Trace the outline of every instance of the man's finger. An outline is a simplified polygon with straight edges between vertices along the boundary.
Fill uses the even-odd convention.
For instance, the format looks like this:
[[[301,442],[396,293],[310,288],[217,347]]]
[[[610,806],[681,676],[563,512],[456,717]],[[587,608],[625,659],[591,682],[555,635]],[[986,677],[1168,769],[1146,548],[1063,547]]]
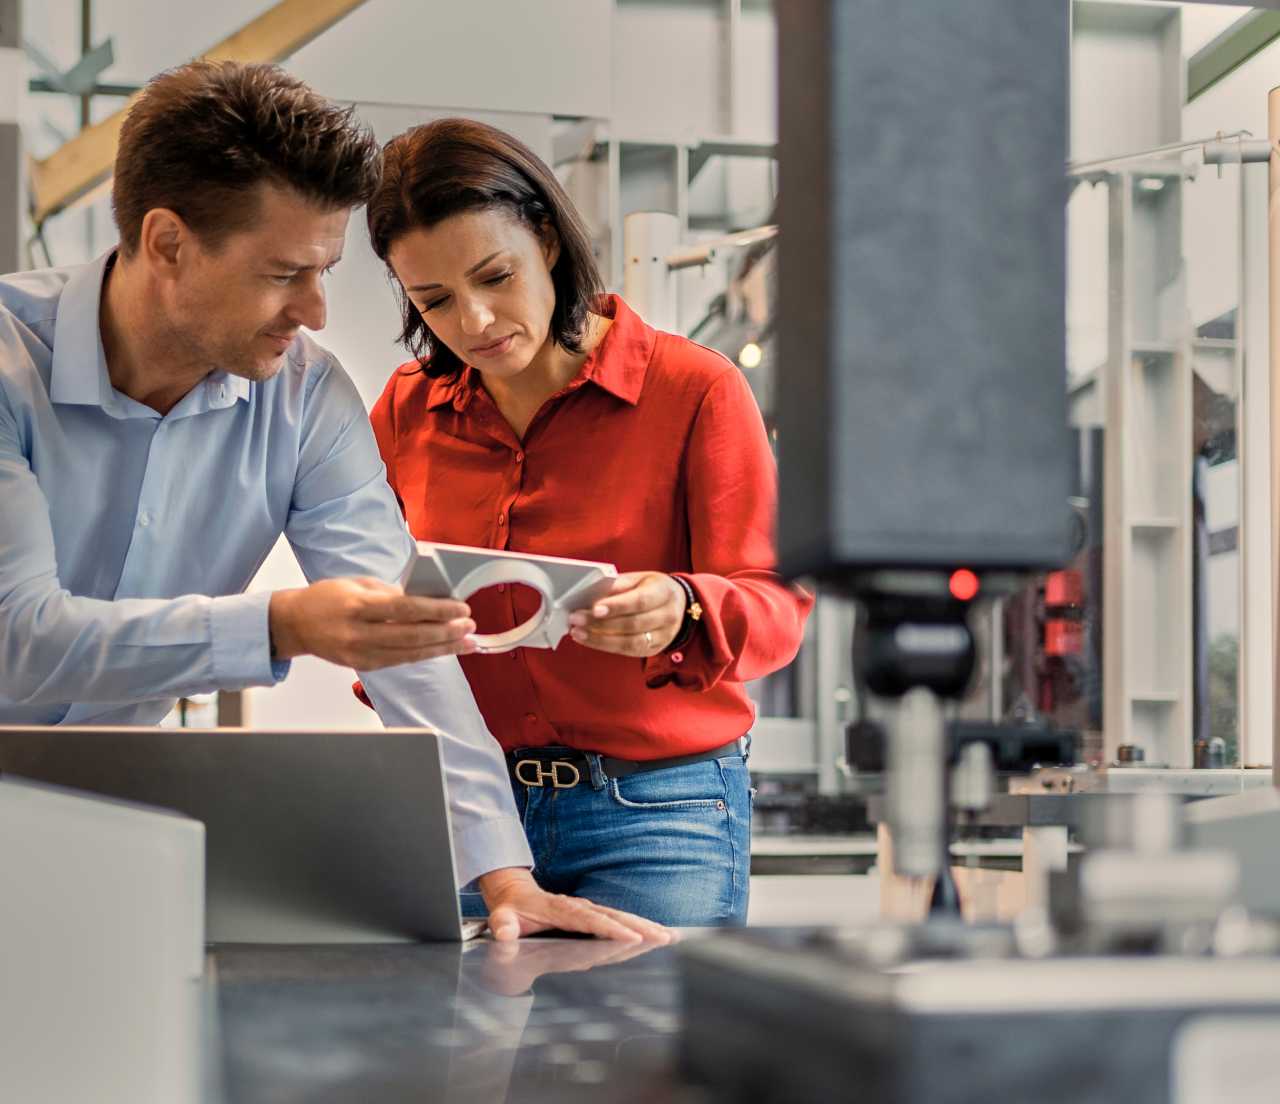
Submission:
[[[475,621],[464,617],[456,620],[439,623],[408,624],[397,622],[374,623],[362,627],[359,632],[358,646],[391,649],[406,649],[425,648],[460,640],[476,631]]]
[[[471,616],[468,604],[456,600],[414,596],[397,593],[368,596],[361,606],[360,616],[367,621],[389,621],[411,623],[444,622]]]
[[[643,939],[640,933],[627,926],[604,910],[580,899],[567,898],[556,900],[550,911],[549,918],[554,926],[565,930],[584,932],[601,938],[630,943]]]
[[[679,941],[679,933],[670,928],[640,916],[605,906],[595,905],[597,909],[627,925],[648,940],[664,944]]]

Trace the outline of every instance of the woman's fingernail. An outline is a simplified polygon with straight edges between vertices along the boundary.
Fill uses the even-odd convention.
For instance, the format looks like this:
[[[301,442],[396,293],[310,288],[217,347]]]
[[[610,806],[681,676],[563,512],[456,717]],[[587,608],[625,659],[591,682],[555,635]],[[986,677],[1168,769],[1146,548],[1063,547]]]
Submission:
[[[597,604],[592,611],[593,615],[597,618],[605,618],[608,614],[608,607],[603,604]]]
[[[581,629],[575,628],[570,631],[571,638],[580,643],[585,641],[587,637],[587,633]]]
[[[581,612],[575,612],[570,615],[568,624],[572,627],[577,627],[584,626],[587,621],[587,615]]]

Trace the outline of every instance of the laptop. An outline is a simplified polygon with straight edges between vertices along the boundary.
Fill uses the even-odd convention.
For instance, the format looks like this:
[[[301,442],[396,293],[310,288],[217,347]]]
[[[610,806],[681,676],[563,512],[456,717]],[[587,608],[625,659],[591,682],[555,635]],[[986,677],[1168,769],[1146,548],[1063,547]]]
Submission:
[[[485,922],[461,919],[439,734],[426,728],[353,732],[77,727],[0,728],[0,773],[172,810],[204,823],[206,838],[206,939],[213,943],[337,943],[465,940],[481,933]]]

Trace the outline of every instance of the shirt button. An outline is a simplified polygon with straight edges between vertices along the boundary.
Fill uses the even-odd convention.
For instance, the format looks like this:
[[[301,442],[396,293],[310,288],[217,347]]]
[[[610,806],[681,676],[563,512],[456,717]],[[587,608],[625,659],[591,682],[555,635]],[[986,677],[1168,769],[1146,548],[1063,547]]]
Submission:
[[[527,713],[525,716],[525,720],[530,723],[535,723],[538,719],[537,715],[533,713]]]
[[[515,459],[516,463],[522,463],[524,459],[524,452],[516,452]]]
[[[684,658],[683,653],[679,651],[671,652],[669,657],[672,663],[680,664]]]
[[[143,510],[138,517],[138,523],[141,527],[145,528],[149,526],[153,517],[149,511]]]
[[[504,526],[506,523],[506,514],[500,514],[498,518],[498,522],[499,526]]]

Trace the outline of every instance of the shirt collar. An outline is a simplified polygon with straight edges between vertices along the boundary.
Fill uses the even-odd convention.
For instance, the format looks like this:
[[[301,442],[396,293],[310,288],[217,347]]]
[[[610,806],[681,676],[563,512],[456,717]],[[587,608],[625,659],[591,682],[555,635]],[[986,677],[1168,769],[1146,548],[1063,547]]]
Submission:
[[[108,264],[114,257],[114,251],[110,251],[93,261],[73,268],[59,298],[56,318],[49,397],[56,403],[97,405],[110,409],[116,406],[107,368],[99,325],[99,308],[104,277]]]
[[[73,268],[59,299],[56,318],[49,397],[56,403],[100,406],[115,417],[140,415],[159,417],[156,413],[115,391],[111,384],[100,329],[100,305],[105,276],[116,255],[114,248],[90,263]],[[250,401],[251,385],[247,378],[218,370],[205,378],[170,412],[178,415],[231,406],[238,400]]]
[[[612,320],[612,324],[601,341],[589,355],[577,379],[590,382],[632,406],[638,402],[656,343],[657,331],[650,327],[618,295],[609,294],[600,314]],[[466,366],[454,378],[433,379],[426,403],[428,411],[451,403],[459,412],[465,408],[479,382],[474,367]]]
[[[636,405],[642,391],[647,370],[655,349],[657,332],[629,307],[620,296],[612,294],[607,297],[603,315],[612,319],[612,324],[601,341],[588,357],[583,369],[583,376],[594,384],[632,406]]]

